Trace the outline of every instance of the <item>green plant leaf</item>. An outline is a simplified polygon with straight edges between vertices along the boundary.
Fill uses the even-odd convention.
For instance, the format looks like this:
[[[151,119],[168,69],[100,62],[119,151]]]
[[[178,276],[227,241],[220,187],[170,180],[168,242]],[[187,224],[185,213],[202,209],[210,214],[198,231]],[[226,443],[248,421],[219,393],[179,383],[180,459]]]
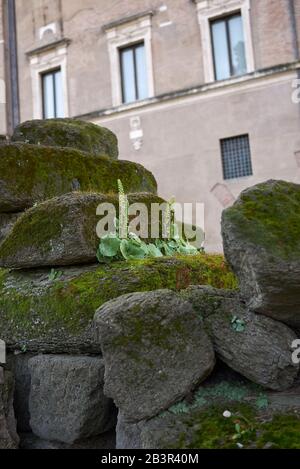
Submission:
[[[158,247],[153,244],[149,244],[148,246],[147,244],[148,249],[148,253],[149,257],[163,257],[163,255],[161,251]]]
[[[246,325],[244,320],[237,318],[239,317],[234,316],[233,317],[231,320],[232,329],[236,332],[244,332],[246,328]]]
[[[100,255],[104,257],[113,257],[117,255],[119,251],[120,247],[121,241],[117,236],[113,234],[109,234],[102,237],[100,242],[99,251]]]
[[[139,245],[133,240],[128,239],[130,240],[123,239],[121,242],[120,247],[121,254],[123,255],[124,259],[128,260],[139,259],[144,259],[148,253],[147,247],[145,243],[143,243]]]
[[[240,424],[236,424],[235,426],[235,430],[239,435],[241,432],[241,428]]]
[[[58,280],[62,277],[63,273],[64,272],[58,271],[54,270],[56,269],[51,269],[51,271],[48,277],[48,280],[52,282],[56,280]]]

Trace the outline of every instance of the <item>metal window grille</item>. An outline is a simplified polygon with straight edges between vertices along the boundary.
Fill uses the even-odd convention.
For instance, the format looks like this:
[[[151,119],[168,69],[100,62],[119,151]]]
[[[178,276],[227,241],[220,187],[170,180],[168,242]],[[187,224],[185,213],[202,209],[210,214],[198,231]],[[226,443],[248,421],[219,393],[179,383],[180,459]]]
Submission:
[[[248,176],[253,174],[251,158],[250,144],[248,135],[244,135],[235,137],[223,139],[221,141],[221,148],[223,171],[223,175],[225,180]]]

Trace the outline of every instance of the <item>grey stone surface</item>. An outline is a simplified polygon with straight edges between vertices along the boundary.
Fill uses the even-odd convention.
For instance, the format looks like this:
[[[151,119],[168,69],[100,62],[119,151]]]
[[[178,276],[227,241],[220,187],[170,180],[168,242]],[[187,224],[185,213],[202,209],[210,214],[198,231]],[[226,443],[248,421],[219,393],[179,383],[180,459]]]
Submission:
[[[82,357],[41,355],[33,358],[28,362],[31,374],[31,387],[29,405],[31,418],[30,423],[33,433],[43,440],[55,441],[72,444],[80,440],[103,434],[115,425],[115,411],[111,400],[104,396],[103,391],[104,366],[102,359],[95,357]]]
[[[38,450],[61,449],[65,450],[76,449],[115,449],[116,445],[116,439],[115,432],[113,430],[99,436],[79,441],[73,444],[59,443],[59,442],[43,440],[39,438],[32,433],[26,433],[20,435],[20,448],[26,450]]]
[[[31,431],[30,422],[29,403],[29,399],[31,382],[31,378],[30,371],[28,365],[29,360],[34,357],[29,354],[19,354],[9,358],[9,360],[14,377],[15,382],[14,397],[14,409],[17,422],[17,429],[19,433]]]
[[[0,244],[8,235],[12,229],[15,223],[22,214],[23,213],[14,213],[12,214],[0,213]]]
[[[295,383],[299,370],[299,365],[293,364],[292,359],[292,343],[298,337],[288,326],[265,316],[252,313],[241,303],[238,294],[206,287],[201,287],[194,286],[181,293],[183,297],[191,302],[198,313],[203,319],[205,327],[213,342],[216,353],[221,359],[233,369],[254,382],[267,388],[280,391],[288,389]],[[237,331],[238,325],[243,330]]]
[[[190,304],[184,301],[174,292],[167,290],[159,290],[154,292],[144,293],[134,293],[120,297],[103,305],[95,314],[95,326],[104,357],[105,367],[105,393],[114,399],[117,406],[128,421],[138,421],[155,415],[175,402],[181,399],[210,374],[214,367],[215,359],[212,344]]]
[[[128,422],[124,416],[119,411],[116,432],[116,450],[125,449],[142,449],[141,431],[145,422],[138,422],[136,423]]]
[[[222,232],[224,244],[224,252],[227,260],[239,279],[241,292],[243,297],[250,309],[276,319],[296,328],[300,328],[300,185],[281,181],[269,181],[244,190],[234,205],[223,212],[222,221]]]
[[[0,367],[0,449],[17,449],[19,442],[19,438],[16,431],[16,422],[14,414],[13,405],[14,381],[12,373]]]

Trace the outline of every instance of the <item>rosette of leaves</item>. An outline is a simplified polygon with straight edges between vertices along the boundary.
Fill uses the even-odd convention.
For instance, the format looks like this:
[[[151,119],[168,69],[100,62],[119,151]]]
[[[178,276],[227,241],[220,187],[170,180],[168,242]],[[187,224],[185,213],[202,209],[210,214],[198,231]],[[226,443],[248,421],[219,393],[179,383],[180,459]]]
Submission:
[[[101,239],[97,253],[97,258],[100,263],[113,261],[114,260],[119,260],[122,258],[120,250],[121,241],[117,234],[109,233],[101,238]]]
[[[195,255],[199,252],[196,248],[180,238],[167,240],[156,240],[155,244],[151,243],[147,244],[136,235],[134,233],[130,233],[127,238],[120,239],[118,235],[111,233],[101,238],[97,254],[97,258],[99,262],[109,262],[117,260],[129,260],[150,258],[167,256],[171,257],[177,254]]]
[[[128,233],[129,218],[128,215],[128,201],[121,181],[119,179],[118,184],[120,210],[122,219],[115,219],[115,225],[116,233],[111,233],[106,235],[101,238],[97,254],[97,258],[100,263],[105,263],[117,260],[129,260],[168,256],[170,257],[177,254],[194,255],[199,252],[194,246],[183,240],[179,233],[178,227],[175,221],[174,200],[172,199],[168,205],[168,211],[166,219],[166,228],[169,238],[167,239],[159,239],[152,243],[147,244],[134,233]]]

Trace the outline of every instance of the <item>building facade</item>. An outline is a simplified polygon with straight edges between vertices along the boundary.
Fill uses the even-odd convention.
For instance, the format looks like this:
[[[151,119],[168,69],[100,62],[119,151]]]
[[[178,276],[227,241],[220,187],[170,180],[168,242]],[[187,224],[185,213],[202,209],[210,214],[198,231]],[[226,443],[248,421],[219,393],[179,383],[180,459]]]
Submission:
[[[0,134],[10,133],[16,122],[35,118],[72,117],[85,119],[113,130],[119,136],[120,158],[139,162],[152,171],[157,178],[160,196],[170,199],[173,195],[181,203],[199,202],[205,205],[206,250],[221,251],[220,220],[222,210],[233,203],[241,190],[270,178],[300,182],[300,108],[298,91],[300,80],[300,0],[14,0],[0,0],[0,82],[6,83],[6,106],[0,104]]]

